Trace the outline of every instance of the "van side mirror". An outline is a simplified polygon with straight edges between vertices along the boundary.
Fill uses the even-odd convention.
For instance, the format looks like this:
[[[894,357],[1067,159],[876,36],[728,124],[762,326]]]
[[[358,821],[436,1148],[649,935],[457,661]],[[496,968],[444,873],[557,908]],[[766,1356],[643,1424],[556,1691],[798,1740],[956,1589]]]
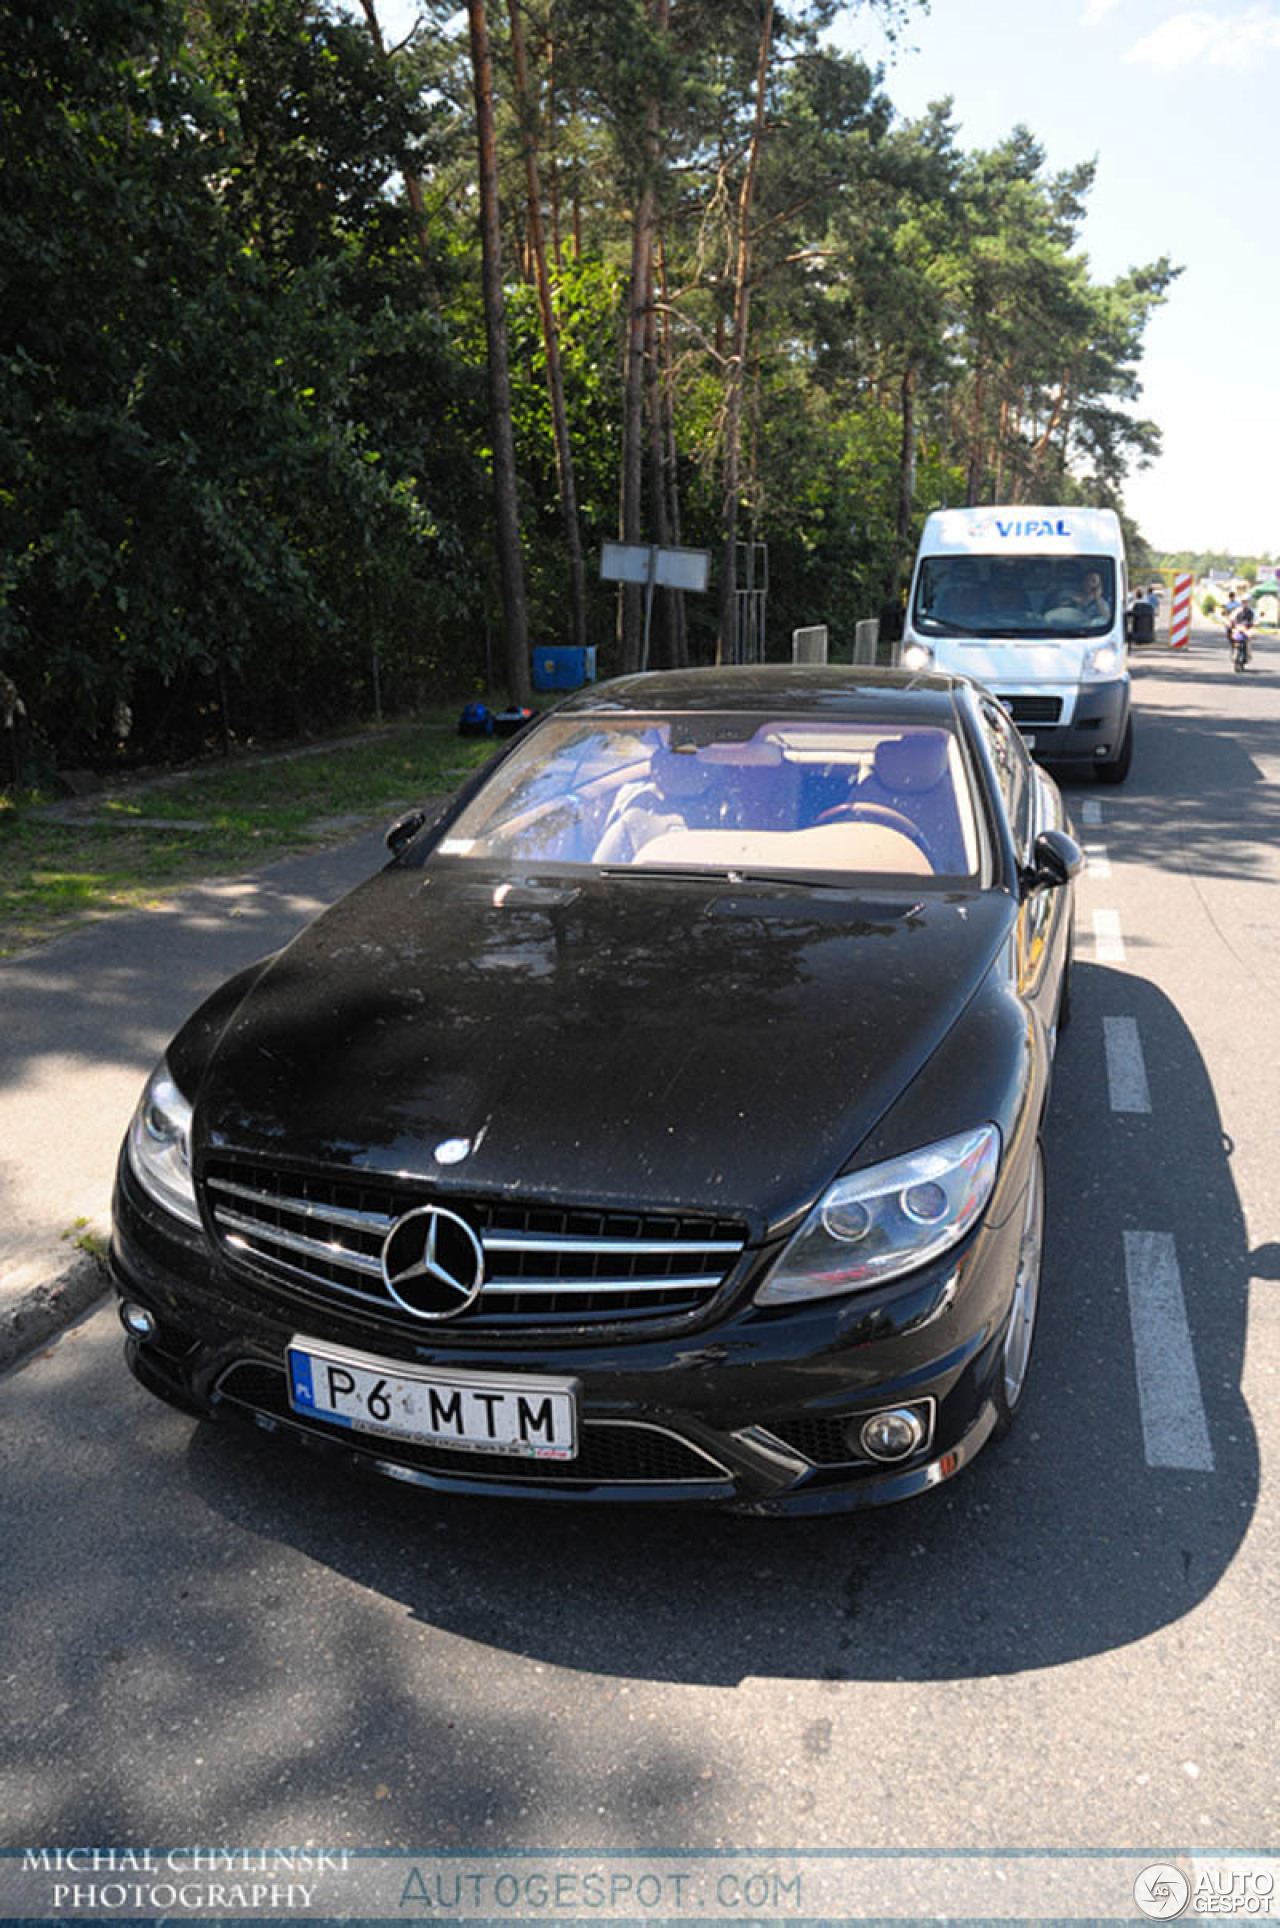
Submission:
[[[1041,888],[1059,888],[1072,880],[1083,870],[1085,863],[1084,853],[1072,838],[1063,831],[1052,829],[1043,832],[1036,838],[1031,865],[1024,869],[1021,877],[1023,896]]]

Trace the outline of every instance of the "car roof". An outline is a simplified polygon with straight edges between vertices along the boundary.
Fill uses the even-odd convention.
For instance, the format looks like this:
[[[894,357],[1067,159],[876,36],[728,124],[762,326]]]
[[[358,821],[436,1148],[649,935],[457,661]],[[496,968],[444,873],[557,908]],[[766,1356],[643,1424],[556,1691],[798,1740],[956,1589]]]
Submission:
[[[968,687],[968,679],[941,672],[859,666],[762,664],[638,673],[583,688],[558,707],[558,714],[738,711],[744,712],[840,715],[859,720],[951,724],[958,690]]]

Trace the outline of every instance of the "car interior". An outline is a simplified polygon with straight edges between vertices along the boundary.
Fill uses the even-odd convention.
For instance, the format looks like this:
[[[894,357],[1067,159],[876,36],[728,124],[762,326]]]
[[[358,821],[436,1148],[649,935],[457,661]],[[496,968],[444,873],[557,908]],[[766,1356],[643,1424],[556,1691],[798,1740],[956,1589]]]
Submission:
[[[491,786],[482,822],[476,805],[462,814],[438,849],[441,856],[587,864],[600,868],[681,867],[971,877],[978,869],[978,839],[973,807],[958,740],[948,729],[911,726],[893,728],[778,718],[736,737],[704,727],[699,741],[686,722],[616,721],[553,725],[536,763],[518,751],[499,800]]]

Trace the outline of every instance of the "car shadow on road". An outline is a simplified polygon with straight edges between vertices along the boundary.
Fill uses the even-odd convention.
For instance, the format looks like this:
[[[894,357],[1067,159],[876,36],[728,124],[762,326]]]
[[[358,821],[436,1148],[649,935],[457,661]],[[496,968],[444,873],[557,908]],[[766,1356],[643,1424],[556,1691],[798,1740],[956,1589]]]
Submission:
[[[848,1680],[966,1679],[1055,1666],[1137,1642],[1194,1610],[1226,1572],[1249,1526],[1259,1486],[1255,1436],[1240,1384],[1251,1277],[1276,1277],[1274,1246],[1251,1259],[1216,1100],[1195,1042],[1172,1003],[1146,980],[1084,964],[1077,968],[1075,1020],[1060,1049],[1046,1138],[1051,1198],[1041,1323],[1028,1401],[1014,1433],[951,1483],[900,1507],[792,1523],[669,1509],[537,1506],[442,1497],[347,1470],[345,1464],[223,1424],[194,1429],[188,1472],[204,1503],[266,1542],[282,1541],[405,1608],[422,1623],[543,1663],[624,1678],[730,1685],[751,1675]],[[1139,1230],[1173,1238],[1213,1459],[1212,1471],[1147,1464],[1137,1393],[1123,1234]],[[1152,1111],[1125,1115],[1107,1109],[1103,1017],[1133,1018],[1147,1047]]]
[[[1267,767],[1278,754],[1273,706],[1240,701],[1225,712],[1220,701],[1206,707],[1197,700],[1201,690],[1232,683],[1230,669],[1206,663],[1177,662],[1176,686],[1170,673],[1160,703],[1143,705],[1140,684],[1136,696],[1135,749],[1131,777],[1121,789],[1094,784],[1090,773],[1054,770],[1084,841],[1099,834],[1082,821],[1081,805],[1088,797],[1102,801],[1107,822],[1122,825],[1124,861],[1214,879],[1269,882],[1273,872],[1272,854],[1280,840],[1280,792]],[[1247,679],[1236,678],[1234,686],[1246,700],[1253,692]],[[1170,687],[1186,694],[1181,705],[1168,700]],[[1172,671],[1167,659],[1157,668]]]

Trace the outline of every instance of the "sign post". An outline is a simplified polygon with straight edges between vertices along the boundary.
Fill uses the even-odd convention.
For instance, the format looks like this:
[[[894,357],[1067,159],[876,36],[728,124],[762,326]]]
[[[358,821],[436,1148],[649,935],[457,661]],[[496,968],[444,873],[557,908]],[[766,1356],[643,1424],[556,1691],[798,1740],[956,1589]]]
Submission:
[[[659,586],[696,593],[704,592],[709,581],[710,550],[610,542],[603,543],[600,570],[601,579],[644,586],[646,591],[644,628],[641,669],[648,667],[651,620],[655,586]]]

